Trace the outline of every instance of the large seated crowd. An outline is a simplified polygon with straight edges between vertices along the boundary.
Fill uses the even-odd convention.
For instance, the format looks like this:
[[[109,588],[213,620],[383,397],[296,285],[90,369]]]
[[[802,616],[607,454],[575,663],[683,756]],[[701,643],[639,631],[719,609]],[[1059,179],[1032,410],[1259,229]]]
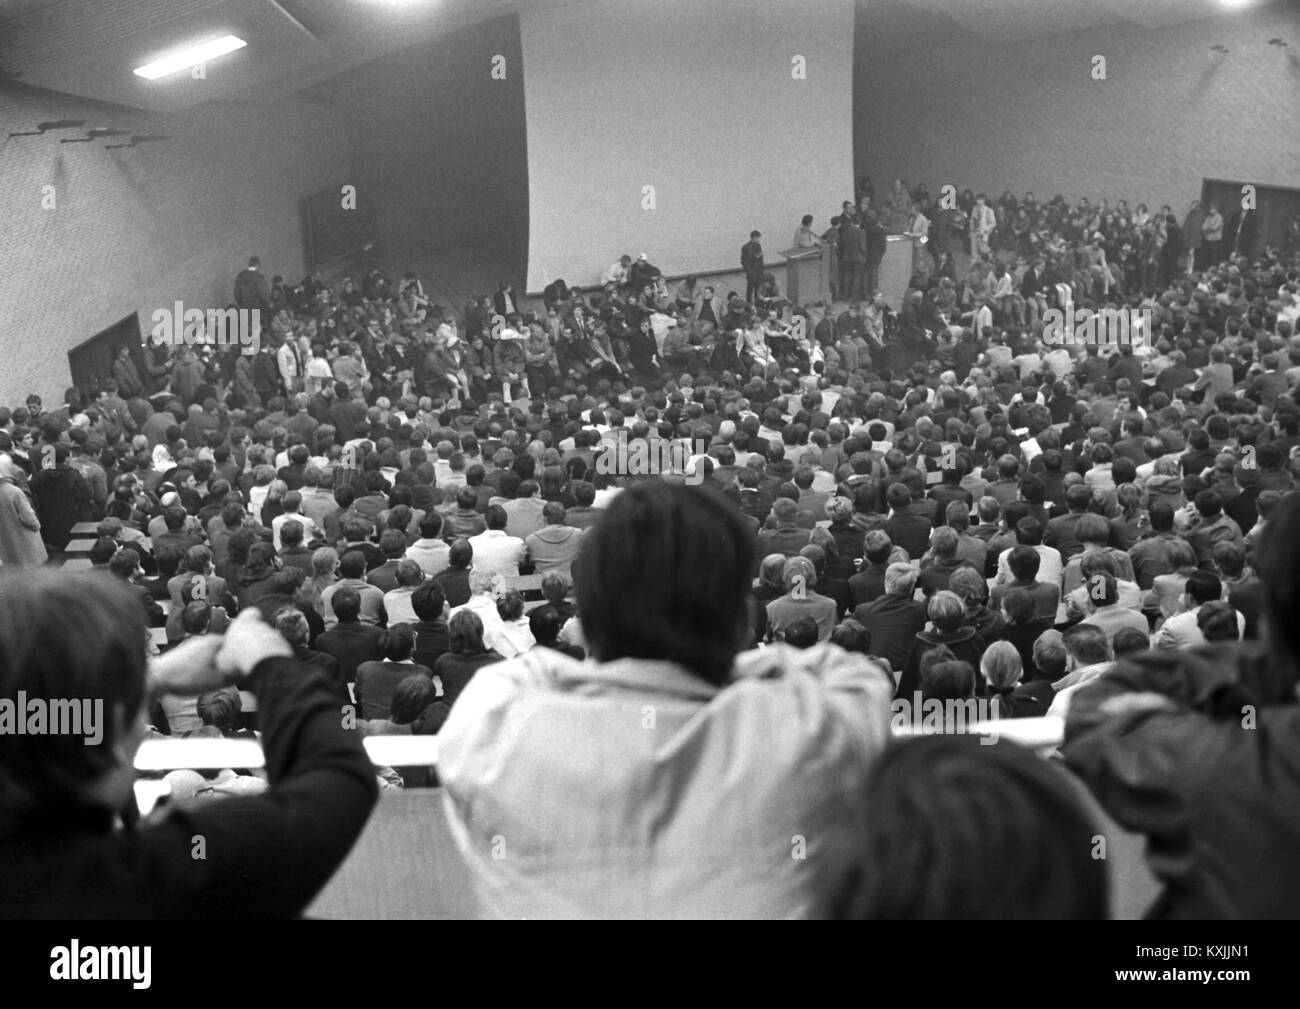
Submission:
[[[1294,912],[1297,821],[1294,610],[1300,473],[1300,228],[1279,248],[1257,248],[1252,215],[1194,206],[1181,224],[1168,208],[964,194],[951,206],[897,183],[881,200],[866,179],[825,231],[802,222],[794,242],[832,246],[834,304],[792,305],[748,245],[743,293],[692,276],[671,284],[646,256],[620,258],[587,290],[556,281],[533,303],[506,284],[457,311],[432,303],[416,273],[268,282],[256,259],[236,277],[233,305],[262,313],[258,352],[206,343],[119,349],[110,372],[49,410],[36,395],[0,414],[0,635],[6,694],[23,684],[114,693],[140,709],[139,737],[262,735],[268,772],[176,773],[172,793],[196,803],[176,835],[241,830],[222,811],[291,790],[256,847],[229,858],[242,883],[212,899],[175,859],[176,892],[144,897],[116,878],[94,896],[3,881],[29,913],[95,913],[126,903],[161,914],[214,912],[251,899],[283,913],[300,911],[363,825],[378,782],[357,741],[368,734],[439,734],[437,768],[382,768],[382,788],[444,785],[458,845],[495,914],[1104,917],[1107,876],[1091,851],[1097,828],[1057,760],[953,735],[888,745],[891,704],[983,700],[1002,718],[1066,715],[1063,761],[1124,828],[1150,835],[1162,915],[1245,916]],[[27,872],[52,857],[28,841],[40,809],[85,800],[69,783],[104,776],[110,759],[3,737],[22,772],[0,778],[0,838]],[[1042,314],[1068,302],[1084,310],[1148,309],[1152,327],[1126,346],[1047,343]],[[895,308],[875,290],[884,233],[922,236],[911,286]],[[655,472],[611,472],[600,453],[679,439],[690,461]],[[94,524],[87,576],[57,573],[77,523]],[[295,838],[311,822],[324,850],[306,857]]]

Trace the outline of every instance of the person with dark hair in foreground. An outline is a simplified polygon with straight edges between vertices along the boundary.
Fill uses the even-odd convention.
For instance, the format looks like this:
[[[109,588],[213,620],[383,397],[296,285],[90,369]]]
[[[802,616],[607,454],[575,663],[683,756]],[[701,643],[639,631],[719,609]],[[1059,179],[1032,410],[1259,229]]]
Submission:
[[[590,530],[573,568],[579,607],[592,660],[585,664],[543,647],[482,670],[466,685],[441,732],[439,766],[453,835],[473,874],[484,908],[493,915],[517,917],[805,917],[826,915],[844,882],[865,823],[857,800],[872,762],[888,738],[891,680],[869,659],[824,642],[802,651],[783,644],[737,655],[747,632],[754,542],[740,516],[716,490],[647,480],[620,493]]]
[[[1092,857],[1099,825],[1092,822],[1070,778],[1050,762],[1008,740],[987,746],[978,734],[956,733],[922,736],[892,744],[875,765],[858,803],[868,812],[857,873],[837,911],[838,917],[883,920],[1099,920],[1108,916],[1107,862]]]
[[[1070,705],[1062,751],[1067,764],[1078,773],[1121,826],[1148,835],[1148,862],[1165,887],[1149,918],[1208,919],[1294,918],[1300,900],[1300,708],[1297,704],[1297,670],[1300,657],[1300,583],[1294,575],[1300,564],[1300,494],[1292,493],[1278,503],[1269,519],[1268,546],[1255,560],[1264,589],[1264,639],[1259,645],[1220,640],[1179,652],[1154,651],[1126,658],[1117,668],[1080,688]],[[1235,630],[1236,613],[1225,608],[1225,628]]]
[[[102,577],[40,572],[0,581],[0,698],[62,699],[82,714],[80,731],[42,734],[0,733],[0,915],[17,918],[66,919],[289,917],[301,914],[343,860],[367,821],[377,796],[376,777],[358,736],[341,727],[337,698],[320,672],[294,663],[291,646],[253,610],[239,615],[224,636],[196,635],[148,664],[139,602],[124,585]],[[117,818],[132,822],[135,753],[146,734],[145,714],[153,696],[200,695],[229,686],[252,691],[258,701],[270,790],[259,797],[229,797],[213,808],[164,807],[130,828],[118,825]],[[194,862],[191,840],[198,835],[206,840],[206,860]]]

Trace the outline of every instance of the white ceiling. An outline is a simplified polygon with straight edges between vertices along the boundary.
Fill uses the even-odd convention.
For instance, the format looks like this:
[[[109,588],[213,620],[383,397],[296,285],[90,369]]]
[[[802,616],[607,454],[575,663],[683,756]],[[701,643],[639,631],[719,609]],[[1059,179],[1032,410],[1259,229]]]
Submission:
[[[22,83],[118,104],[160,111],[174,111],[214,99],[272,101],[291,95],[383,55],[480,22],[526,8],[553,7],[585,0],[25,0],[0,0],[0,66]],[[1116,25],[1157,28],[1261,5],[1271,0],[1188,0],[858,0],[866,24],[886,42],[929,31],[941,21],[995,44]],[[184,73],[149,83],[131,73],[132,68],[180,44],[229,31],[249,40],[248,47],[212,63],[203,82]],[[671,17],[673,0],[645,0],[664,4],[664,17]],[[725,25],[720,28],[720,44],[725,44]]]

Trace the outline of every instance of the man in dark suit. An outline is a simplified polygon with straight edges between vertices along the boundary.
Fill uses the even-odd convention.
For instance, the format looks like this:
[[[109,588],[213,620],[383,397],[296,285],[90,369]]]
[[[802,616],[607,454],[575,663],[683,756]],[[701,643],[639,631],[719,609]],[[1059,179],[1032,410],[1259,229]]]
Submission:
[[[1068,562],[1070,558],[1082,552],[1083,544],[1076,534],[1076,528],[1079,521],[1088,511],[1092,496],[1091,492],[1085,484],[1076,484],[1067,488],[1065,496],[1068,513],[1049,520],[1047,534],[1045,540],[1047,546],[1055,547],[1061,554],[1062,562]]]
[[[361,605],[360,595],[355,589],[345,586],[336,590],[330,601],[338,621],[335,627],[319,636],[316,643],[318,650],[332,656],[338,661],[340,677],[345,684],[354,681],[356,669],[362,662],[382,660],[383,656],[382,646],[384,631],[375,625],[363,623],[358,619]]]
[[[861,302],[866,296],[866,272],[868,255],[867,233],[853,221],[845,221],[841,226],[840,268],[841,269],[839,296],[851,303]]]
[[[469,568],[473,558],[473,548],[467,539],[458,539],[451,543],[449,554],[449,567],[435,574],[432,579],[442,590],[449,605],[460,606],[468,602],[471,596],[469,584]]]
[[[265,276],[260,269],[260,259],[255,256],[248,261],[248,266],[237,275],[233,292],[235,304],[242,309],[270,311],[270,286]]]
[[[411,625],[415,635],[414,649],[411,658],[417,663],[431,669],[439,657],[447,652],[450,648],[447,618],[449,607],[441,585],[433,580],[428,580],[411,595],[411,605],[419,620]]]
[[[887,533],[877,528],[867,533],[863,541],[864,564],[861,570],[849,579],[850,598],[854,606],[858,606],[875,601],[885,593],[885,578],[893,545]]]
[[[764,255],[759,239],[762,234],[756,230],[750,233],[750,241],[742,247],[740,257],[742,269],[746,276],[746,302],[753,304],[763,279]]]
[[[914,643],[916,635],[926,624],[925,605],[913,599],[917,574],[909,565],[897,563],[889,565],[885,578],[886,593],[873,602],[861,604],[853,611],[853,618],[866,627],[871,634],[871,655],[888,661],[895,676],[903,667]]]
[[[335,695],[342,704],[352,703],[346,681],[341,674],[338,661],[333,655],[311,649],[308,645],[311,632],[306,615],[291,604],[278,609],[271,622],[294,649],[294,665],[305,672],[309,666],[319,669],[333,688]],[[259,605],[270,597],[264,597],[258,604],[265,616],[265,609]]]
[[[366,408],[364,404],[352,398],[346,382],[336,382],[335,387],[335,399],[329,410],[329,421],[336,429],[336,443],[343,445],[357,437],[357,426],[366,419]]]
[[[888,488],[886,501],[892,512],[883,527],[893,543],[906,551],[910,558],[918,560],[927,551],[932,523],[910,510],[911,494],[906,485],[896,482]]]

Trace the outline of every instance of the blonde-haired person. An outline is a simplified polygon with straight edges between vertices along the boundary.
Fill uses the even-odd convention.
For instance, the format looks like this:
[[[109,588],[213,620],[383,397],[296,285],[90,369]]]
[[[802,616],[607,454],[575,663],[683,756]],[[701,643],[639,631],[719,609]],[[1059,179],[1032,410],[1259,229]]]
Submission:
[[[311,576],[305,580],[298,593],[297,601],[309,605],[323,618],[327,615],[323,602],[324,591],[338,581],[339,555],[335,549],[328,547],[322,547],[313,552],[311,559]]]
[[[1007,641],[996,641],[989,645],[980,659],[979,668],[984,684],[984,693],[989,699],[994,716],[1000,718],[1016,718],[1013,693],[1022,680],[1024,671],[1021,655],[1014,645]]]

